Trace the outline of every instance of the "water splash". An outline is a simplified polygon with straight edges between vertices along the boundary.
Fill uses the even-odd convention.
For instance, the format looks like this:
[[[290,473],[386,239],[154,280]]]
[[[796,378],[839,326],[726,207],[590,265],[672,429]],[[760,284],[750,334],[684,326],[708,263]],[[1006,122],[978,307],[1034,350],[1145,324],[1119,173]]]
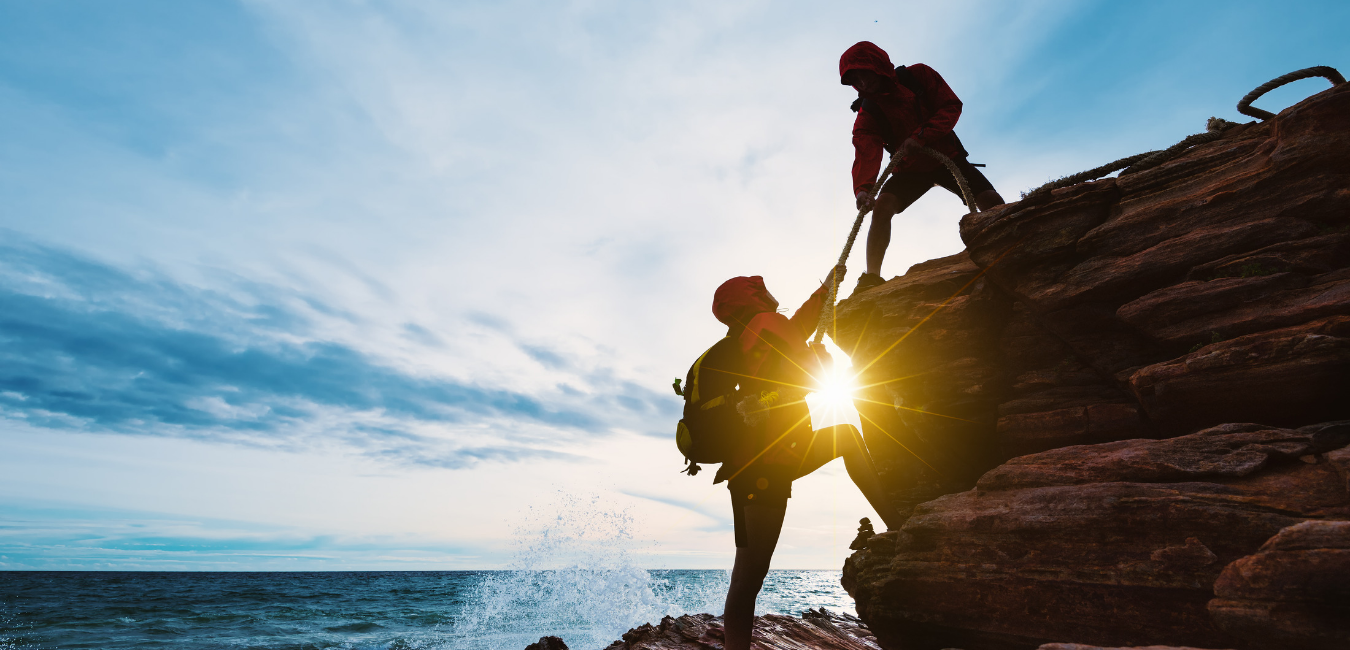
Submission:
[[[16,612],[12,612],[9,603],[0,602],[0,650],[26,650],[35,647],[23,642],[21,634],[23,626],[15,620]]]
[[[651,572],[635,564],[634,551],[652,544],[636,538],[637,523],[628,509],[611,506],[600,497],[568,495],[560,492],[555,504],[532,508],[516,532],[516,554],[509,570],[488,576],[474,591],[456,623],[448,646],[455,649],[518,650],[545,635],[561,636],[573,650],[601,649],[638,624],[659,621],[663,616],[705,611],[720,612],[728,576],[723,572],[688,572],[677,580],[669,579],[670,572]]]

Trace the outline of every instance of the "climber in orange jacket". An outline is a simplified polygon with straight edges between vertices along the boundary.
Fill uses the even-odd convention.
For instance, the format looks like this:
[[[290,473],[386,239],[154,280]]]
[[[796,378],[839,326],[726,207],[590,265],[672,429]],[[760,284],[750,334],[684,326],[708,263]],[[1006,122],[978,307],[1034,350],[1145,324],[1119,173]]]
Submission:
[[[790,318],[777,312],[778,304],[759,276],[731,278],[715,291],[713,313],[739,345],[727,359],[709,360],[705,372],[721,371],[740,377],[740,411],[750,426],[719,470],[714,482],[727,481],[732,500],[736,555],[724,611],[725,650],[748,650],[755,604],[780,534],[793,481],[842,456],[849,475],[888,526],[900,526],[900,517],[882,489],[866,445],[856,428],[847,424],[814,431],[804,396],[819,386],[828,357],[822,346],[808,344],[828,295],[829,282],[823,284]],[[834,278],[844,278],[845,268],[841,265],[830,270]]]
[[[943,164],[919,151],[926,145],[952,159],[974,192],[976,206],[982,211],[1005,202],[984,175],[967,161],[967,153],[952,130],[961,115],[962,103],[937,72],[925,64],[893,67],[887,53],[871,42],[863,41],[852,46],[841,56],[839,68],[842,84],[855,88],[859,97],[853,107],[858,113],[852,130],[855,158],[852,169],[853,189],[858,209],[873,208],[867,239],[867,270],[859,279],[854,295],[883,283],[881,265],[891,238],[891,218],[917,200],[936,184],[962,196],[957,181]],[[882,150],[894,151],[899,148],[903,157],[877,197],[875,205],[870,205],[870,192],[881,168]]]

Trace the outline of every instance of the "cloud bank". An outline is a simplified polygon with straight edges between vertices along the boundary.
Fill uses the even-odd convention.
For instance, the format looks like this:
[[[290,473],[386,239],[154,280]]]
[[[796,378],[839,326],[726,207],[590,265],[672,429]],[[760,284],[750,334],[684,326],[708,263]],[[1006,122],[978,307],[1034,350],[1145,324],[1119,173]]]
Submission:
[[[674,412],[673,400],[599,370],[576,374],[562,354],[542,346],[519,342],[522,352],[552,371],[572,372],[570,382],[553,391],[528,392],[412,372],[336,341],[313,338],[320,320],[344,317],[338,309],[264,285],[241,282],[230,293],[186,286],[149,271],[134,274],[68,251],[26,243],[16,236],[0,248],[0,413],[45,428],[217,439],[256,445],[291,446],[338,440],[358,451],[398,461],[458,469],[478,462],[570,457],[562,448],[569,440],[608,435],[625,426],[643,426],[642,417],[667,420]],[[436,336],[424,327],[406,325],[421,340]]]

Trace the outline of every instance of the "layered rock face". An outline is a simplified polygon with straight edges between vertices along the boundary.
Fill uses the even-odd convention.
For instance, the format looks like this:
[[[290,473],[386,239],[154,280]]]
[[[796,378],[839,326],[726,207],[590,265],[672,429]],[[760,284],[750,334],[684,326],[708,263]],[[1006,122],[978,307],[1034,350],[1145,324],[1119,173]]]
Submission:
[[[1292,430],[1234,423],[1171,439],[1142,439],[1064,448],[1016,458],[984,475],[973,490],[947,495],[919,506],[901,531],[876,536],[846,564],[845,587],[858,599],[859,613],[889,648],[1032,648],[1049,640],[1116,645],[1172,644],[1214,648],[1234,645],[1212,621],[1207,610],[1215,581],[1228,564],[1246,556],[1284,528],[1312,518],[1350,519],[1350,495],[1344,487],[1350,467],[1328,456],[1350,444],[1350,422]]]
[[[1316,598],[1264,597],[1230,579],[1213,608],[1215,582],[1228,565],[1253,554],[1282,529],[1309,521],[1350,519],[1346,448],[1350,416],[1350,85],[1314,95],[1268,122],[1231,127],[1218,139],[1156,168],[1057,190],[1045,196],[966,216],[960,225],[967,252],[915,266],[906,275],[840,304],[837,339],[861,371],[863,429],[888,490],[911,516],[902,531],[878,536],[845,566],[845,583],[867,623],[888,648],[1033,648],[1048,642],[1266,648],[1248,629],[1288,614],[1283,648],[1309,629],[1298,607],[1319,611]],[[1274,549],[1269,557],[1285,561],[1297,552]]]
[[[1216,598],[1208,604],[1215,624],[1251,647],[1271,650],[1295,647],[1326,650],[1350,648],[1350,534],[1350,521],[1308,521],[1285,529],[1265,543],[1256,554],[1239,559],[1226,567],[1215,584]],[[1350,459],[1350,448],[1339,451],[1341,465]]]
[[[752,635],[752,646],[763,650],[881,650],[876,640],[858,618],[830,612],[823,609],[803,612],[802,618],[772,614],[756,617]],[[624,634],[622,639],[609,646],[605,650],[719,650],[723,647],[721,618],[706,614],[680,616],[676,618],[667,616],[657,625],[645,624]]]

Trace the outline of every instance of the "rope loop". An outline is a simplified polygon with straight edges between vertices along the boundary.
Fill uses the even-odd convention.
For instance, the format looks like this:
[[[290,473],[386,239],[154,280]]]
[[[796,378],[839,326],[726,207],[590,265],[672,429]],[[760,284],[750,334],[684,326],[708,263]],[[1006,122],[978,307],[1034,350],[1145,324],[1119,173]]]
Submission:
[[[1261,109],[1252,107],[1251,103],[1271,90],[1297,80],[1314,77],[1322,77],[1328,79],[1334,86],[1346,83],[1345,79],[1336,69],[1329,66],[1314,66],[1289,73],[1276,78],[1258,87],[1250,92],[1239,101],[1237,105],[1238,112],[1264,121],[1273,118],[1277,114]]]

